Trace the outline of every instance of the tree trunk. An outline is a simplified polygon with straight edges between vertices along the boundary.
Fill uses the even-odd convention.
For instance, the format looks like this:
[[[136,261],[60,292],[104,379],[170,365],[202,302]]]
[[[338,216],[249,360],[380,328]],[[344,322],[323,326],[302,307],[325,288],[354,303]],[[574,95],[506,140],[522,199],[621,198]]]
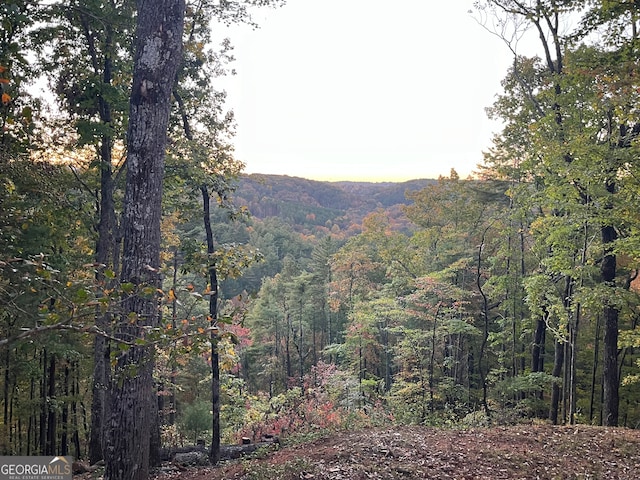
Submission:
[[[40,365],[41,377],[39,383],[39,404],[40,408],[39,417],[37,452],[43,456],[46,448],[46,428],[47,424],[46,409],[46,402],[45,404],[47,393],[46,385],[47,373],[47,351],[43,348],[40,353]]]
[[[486,235],[490,227],[489,225],[484,231],[482,236],[481,243],[477,251],[476,278],[476,286],[482,298],[482,308],[481,313],[483,321],[482,336],[481,345],[479,351],[478,365],[479,373],[483,391],[483,406],[486,416],[490,417],[490,411],[488,401],[488,396],[487,375],[489,371],[488,365],[485,370],[484,362],[485,350],[488,343],[489,333],[489,308],[487,296],[483,290],[481,269],[482,261],[482,253],[485,242]]]
[[[546,334],[546,321],[543,315],[537,319],[534,335],[532,351],[531,368],[531,372],[544,372],[544,346]]]
[[[210,198],[208,189],[204,184],[201,188],[203,203],[203,218],[207,243],[207,251],[209,255],[209,264],[208,269],[210,294],[209,301],[209,316],[211,331],[210,335],[211,347],[212,389],[212,411],[213,415],[212,424],[212,442],[210,452],[210,462],[215,465],[220,461],[220,438],[221,434],[220,425],[220,375],[218,345],[219,339],[217,329],[217,320],[218,286],[217,269],[212,257],[215,247],[210,218]]]
[[[111,406],[109,443],[107,448],[105,479],[110,480],[147,480],[149,473],[152,402],[156,401],[152,378],[154,362],[153,348],[136,342],[143,339],[147,329],[157,326],[159,319],[159,301],[156,291],[161,288],[160,265],[160,231],[162,188],[165,150],[172,89],[181,55],[185,5],[184,0],[138,0],[133,81],[129,112],[127,172],[123,217],[123,249],[121,283],[131,287],[123,297],[121,318],[115,334],[119,340],[130,343],[117,357],[110,392]]]
[[[562,374],[563,369],[565,348],[563,343],[556,340],[555,343],[555,348],[554,365],[552,375],[557,378],[552,385],[551,401],[550,404],[549,418],[554,425],[558,425],[559,409],[562,386],[559,382],[560,375]]]
[[[112,157],[113,143],[111,135],[102,135],[100,149],[100,162],[101,166],[98,235],[96,250],[96,262],[116,272],[116,260],[118,256],[115,232],[117,228],[117,224],[113,194],[113,178]],[[94,341],[94,361],[91,414],[92,419],[89,442],[89,458],[92,465],[104,458],[104,450],[106,443],[106,425],[109,414],[107,390],[111,373],[109,343],[104,337],[97,335]],[[105,43],[107,52],[104,59],[102,76],[104,85],[110,85],[112,81],[112,63],[111,52],[113,32],[111,27],[107,22]],[[103,125],[109,126],[112,121],[111,107],[108,101],[101,97],[98,100],[100,118]],[[110,331],[111,321],[110,313],[103,314],[97,311],[96,316],[96,326],[106,332]],[[107,283],[103,273],[99,269],[97,277],[98,282]],[[111,289],[114,285],[104,286]]]
[[[78,403],[80,396],[80,383],[79,379],[80,371],[79,373],[80,366],[77,360],[74,364],[74,377],[72,385],[72,391],[71,393],[73,398],[72,403],[73,432],[72,439],[75,455],[74,453],[75,458],[81,458],[82,456],[80,442],[80,427],[78,419]]]
[[[285,352],[286,360],[285,358],[286,372],[286,376],[285,385],[288,385],[289,380],[292,376],[292,366],[290,350],[290,340],[292,328],[292,324],[290,315],[288,311],[285,312],[287,325],[285,341]]]
[[[45,400],[45,405],[47,422],[46,429],[46,439],[44,455],[55,455],[57,448],[56,442],[57,432],[56,428],[57,424],[57,413],[53,403],[56,397],[56,355],[50,355],[47,377],[47,397]]]
[[[604,313],[605,323],[604,327],[603,384],[604,391],[603,406],[603,424],[606,426],[617,426],[618,422],[619,396],[619,386],[617,356],[618,330],[618,313],[617,309],[609,306],[605,306]]]
[[[70,375],[69,366],[67,362],[64,371],[64,389],[65,401],[62,406],[61,419],[62,429],[59,452],[64,456],[69,455],[68,449],[69,445],[68,441],[69,437],[69,400],[70,387],[69,389]]]
[[[610,301],[606,301],[603,314],[604,324],[603,383],[604,394],[603,409],[603,424],[607,426],[617,426],[619,411],[619,384],[618,361],[618,321],[619,311]],[[601,264],[602,281],[611,291],[610,298],[614,295],[617,256],[613,253],[613,244],[618,237],[615,228],[610,225],[604,225],[601,229],[601,234],[604,251],[604,257]],[[608,192],[612,194],[616,191],[614,181],[609,181],[606,186]]]
[[[5,353],[4,383],[3,390],[3,425],[9,425],[9,398],[10,372],[9,370],[11,349],[6,348]],[[2,447],[2,454],[7,455],[10,453],[9,446],[4,444]]]

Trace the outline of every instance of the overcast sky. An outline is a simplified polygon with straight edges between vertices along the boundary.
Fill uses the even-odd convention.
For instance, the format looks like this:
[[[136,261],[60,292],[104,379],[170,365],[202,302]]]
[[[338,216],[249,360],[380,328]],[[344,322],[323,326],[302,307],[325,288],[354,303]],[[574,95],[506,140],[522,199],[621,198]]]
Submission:
[[[508,49],[494,36],[481,27],[470,13],[473,0],[288,0],[283,8],[262,10],[256,17],[261,26],[257,31],[245,28],[222,31],[234,42],[237,76],[225,81],[229,106],[235,111],[237,122],[236,157],[246,163],[246,173],[283,174],[321,180],[343,180],[394,181],[418,178],[437,178],[455,168],[462,177],[469,175],[480,161],[497,126],[486,119],[485,108],[491,105],[511,61]]]

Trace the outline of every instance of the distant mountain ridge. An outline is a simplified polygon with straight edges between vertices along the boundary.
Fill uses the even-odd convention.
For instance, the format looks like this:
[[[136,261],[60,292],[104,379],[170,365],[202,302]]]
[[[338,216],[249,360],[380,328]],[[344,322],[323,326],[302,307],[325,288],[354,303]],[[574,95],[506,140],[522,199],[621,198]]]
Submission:
[[[241,176],[235,196],[236,203],[247,207],[253,216],[260,219],[271,217],[279,217],[295,226],[307,228],[314,226],[337,224],[342,228],[347,228],[354,223],[359,223],[367,214],[379,209],[398,211],[400,206],[411,203],[406,197],[406,192],[420,190],[437,181],[433,179],[419,179],[402,182],[363,182],[341,181],[336,182],[320,181],[282,175],[254,174],[246,174]]]

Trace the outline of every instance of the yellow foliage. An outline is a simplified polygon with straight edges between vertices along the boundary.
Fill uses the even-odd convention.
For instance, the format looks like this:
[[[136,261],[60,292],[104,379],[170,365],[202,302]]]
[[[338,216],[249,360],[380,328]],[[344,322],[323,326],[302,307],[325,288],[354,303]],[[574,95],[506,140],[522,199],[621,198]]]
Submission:
[[[167,296],[167,302],[170,303],[174,302],[176,299],[176,297],[174,289],[173,288],[169,290]]]

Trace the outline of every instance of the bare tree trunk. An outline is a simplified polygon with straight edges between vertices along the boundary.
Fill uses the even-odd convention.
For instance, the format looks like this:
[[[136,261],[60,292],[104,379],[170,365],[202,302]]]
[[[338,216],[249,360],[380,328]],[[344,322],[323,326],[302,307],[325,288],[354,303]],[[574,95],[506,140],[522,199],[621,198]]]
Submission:
[[[599,361],[600,335],[601,321],[601,317],[598,315],[596,319],[595,333],[594,340],[594,350],[592,370],[591,386],[590,393],[589,416],[589,424],[593,423],[595,399],[597,379],[597,373]]]
[[[69,396],[70,390],[69,386],[70,378],[70,373],[69,364],[67,363],[64,370],[64,396],[67,398],[62,406],[61,421],[62,431],[59,452],[64,456],[68,456],[69,442],[68,444],[69,437],[68,432],[69,434]]]
[[[546,326],[545,317],[541,316],[537,320],[534,335],[532,351],[531,366],[532,372],[540,372],[544,371],[544,349]]]
[[[484,230],[479,248],[478,246],[476,272],[476,285],[482,298],[482,307],[481,314],[483,319],[482,338],[481,345],[479,351],[478,366],[483,392],[483,406],[486,416],[490,417],[490,411],[488,401],[487,379],[488,367],[485,371],[484,362],[485,350],[488,342],[489,334],[489,310],[488,299],[482,287],[481,275],[482,252],[485,242],[486,235],[491,225]]]
[[[604,394],[603,411],[603,424],[607,426],[617,426],[619,413],[619,382],[618,359],[618,321],[619,311],[611,302],[607,302],[604,307],[604,330],[603,381]],[[614,226],[606,225],[601,228],[602,240],[605,252],[601,265],[602,282],[611,289],[615,288],[616,266],[616,256],[613,252],[612,244],[618,238]],[[612,181],[607,184],[607,191],[611,193],[615,192],[615,186]]]
[[[110,135],[105,135],[101,138],[100,151],[100,194],[98,236],[96,251],[96,263],[117,271],[116,262],[119,246],[116,241],[116,234],[117,224],[113,194],[114,189],[112,159],[113,142]],[[89,442],[89,459],[93,465],[104,458],[104,450],[106,443],[106,424],[109,417],[108,398],[107,391],[111,375],[109,343],[104,337],[97,335],[94,341],[94,361],[91,414],[92,418]],[[100,118],[104,125],[111,125],[112,117],[110,104],[102,96],[98,101]],[[111,314],[97,311],[96,316],[96,326],[104,331],[109,332],[111,325]],[[102,80],[105,85],[110,85],[112,80],[112,62],[111,55],[107,54],[104,59]],[[105,43],[107,52],[111,51],[113,33],[112,29],[107,22]],[[97,275],[97,280],[103,283],[107,281],[100,269]],[[97,69],[98,61],[96,57],[94,61]]]
[[[285,312],[286,318],[287,327],[285,339],[285,353],[286,357],[285,361],[286,369],[286,377],[285,385],[288,385],[289,380],[292,376],[292,366],[290,350],[291,334],[292,328],[292,324],[290,315],[288,311]]]
[[[554,425],[558,424],[559,410],[562,386],[558,381],[553,381],[550,405],[549,418]],[[555,343],[555,348],[554,365],[552,373],[554,377],[559,378],[563,370],[565,347],[564,349],[564,344],[556,340]]]
[[[208,189],[204,184],[201,189],[203,204],[203,218],[207,243],[207,252],[210,256],[208,270],[210,291],[209,304],[209,312],[211,332],[210,336],[211,344],[211,357],[212,379],[211,393],[213,418],[212,421],[212,442],[209,456],[212,464],[217,464],[220,459],[220,443],[221,439],[220,418],[220,377],[218,343],[219,339],[217,332],[218,304],[218,282],[216,265],[211,257],[215,250],[215,247],[210,217],[210,198]]]
[[[55,455],[57,448],[56,442],[57,432],[56,428],[57,424],[57,413],[53,403],[56,397],[56,384],[55,380],[56,374],[56,356],[52,354],[49,358],[47,377],[47,398],[45,402],[46,418],[46,435],[45,450],[43,453],[46,455]]]
[[[37,452],[41,455],[44,454],[46,447],[46,425],[47,427],[46,407],[45,402],[47,394],[46,386],[47,372],[47,352],[45,348],[43,348],[40,353],[40,365],[41,377],[39,383],[39,405],[40,409],[39,416]]]
[[[106,458],[105,479],[110,480],[147,480],[149,474],[150,444],[153,404],[156,400],[152,377],[154,363],[153,348],[135,342],[144,338],[147,329],[157,326],[159,321],[159,300],[155,291],[161,288],[160,265],[160,232],[162,189],[165,151],[172,90],[178,65],[181,59],[185,9],[184,0],[138,0],[133,81],[129,115],[127,173],[123,222],[123,252],[121,276],[122,285],[130,285],[123,299],[121,319],[115,334],[121,341],[131,343],[118,355],[110,388],[111,399],[110,432]]]
[[[82,458],[82,455],[80,443],[80,427],[78,419],[78,399],[80,394],[79,369],[79,364],[76,360],[74,363],[74,376],[72,386],[72,392],[71,392],[73,399],[72,404],[73,432],[72,439],[75,455],[74,453],[75,458]]]
[[[27,430],[27,444],[26,455],[30,456],[34,450],[34,446],[36,437],[36,423],[37,425],[36,414],[37,412],[35,408],[31,408],[30,411],[29,420]],[[35,399],[35,379],[32,377],[31,379],[29,393],[29,400],[33,406],[36,404]]]
[[[11,349],[6,348],[5,353],[4,383],[3,390],[3,425],[8,426],[9,424],[9,411],[10,373],[9,369],[10,361]],[[3,455],[7,455],[10,453],[8,445],[3,445],[2,452]]]

